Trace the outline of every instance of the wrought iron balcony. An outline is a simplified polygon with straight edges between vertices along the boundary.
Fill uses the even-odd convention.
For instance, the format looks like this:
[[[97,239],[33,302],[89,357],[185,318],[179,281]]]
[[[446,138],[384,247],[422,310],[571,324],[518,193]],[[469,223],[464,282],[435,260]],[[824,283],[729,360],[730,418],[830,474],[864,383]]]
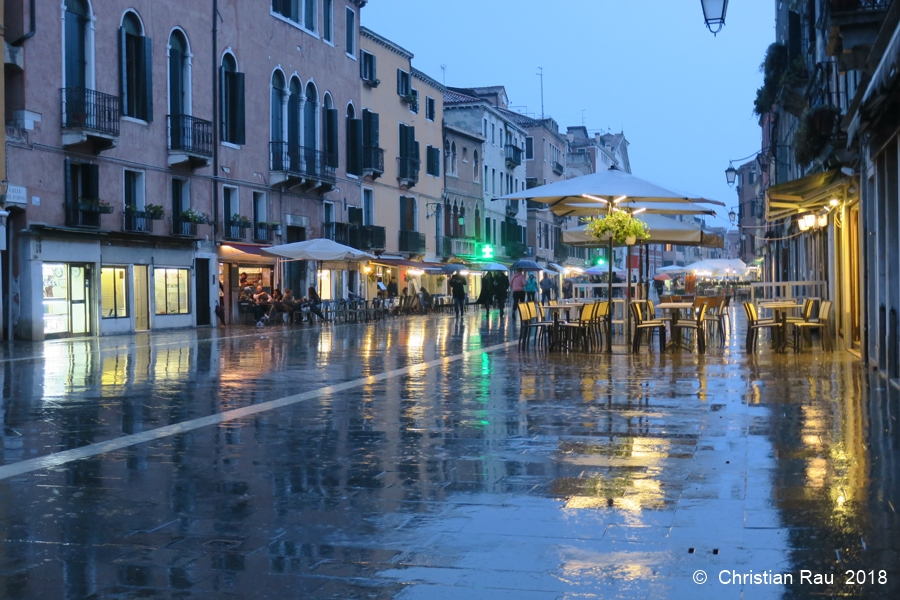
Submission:
[[[247,227],[246,222],[236,222],[226,218],[223,235],[226,239],[235,240],[245,240]]]
[[[411,187],[418,183],[420,163],[420,160],[410,157],[398,157],[398,180],[400,181],[400,185]]]
[[[424,233],[413,231],[400,230],[399,233],[399,251],[414,254],[424,254],[426,250],[426,238]]]
[[[323,192],[331,190],[336,178],[334,167],[328,165],[335,161],[327,161],[325,153],[312,148],[308,148],[297,144],[285,142],[270,142],[270,156],[271,164],[270,185],[276,185],[286,183],[289,187],[295,185],[306,184],[310,187],[324,187]]]
[[[331,240],[345,245],[349,245],[349,232],[350,226],[348,223],[334,222],[324,223],[324,237]]]
[[[173,217],[173,227],[172,234],[176,236],[191,237],[197,237],[197,223],[185,220],[179,217]]]
[[[443,236],[441,245],[442,255],[446,257],[461,256],[474,256],[476,253],[476,247],[477,243],[475,238],[456,236]]]
[[[98,210],[94,210],[92,206],[86,206],[85,204],[77,202],[67,202],[64,204],[65,210],[66,226],[73,227],[100,228],[101,216],[102,213]]]
[[[507,145],[505,148],[505,157],[507,166],[514,167],[518,166],[522,164],[522,149],[513,145]]]
[[[557,241],[554,247],[554,258],[555,262],[559,263],[563,263],[569,258],[573,256],[572,249],[570,245]]]
[[[253,229],[253,239],[257,242],[271,242],[274,237],[274,231],[267,225],[256,223]]]
[[[362,226],[356,225],[350,227],[349,234],[349,245],[354,248],[365,251],[374,250],[384,250],[386,245],[386,233],[384,227],[376,226]]]
[[[516,259],[525,257],[527,254],[527,248],[526,244],[519,242],[508,242],[504,244],[506,255],[510,258]]]
[[[169,166],[189,162],[192,169],[209,165],[212,154],[212,122],[187,115],[180,114],[178,115],[167,115],[168,131]]]
[[[124,231],[128,232],[143,233],[149,233],[153,232],[153,221],[150,217],[149,212],[126,209],[124,213]]]
[[[557,161],[553,161],[552,164],[552,168],[553,172],[557,175],[563,175],[565,170],[563,165]]]
[[[508,200],[506,207],[506,215],[509,217],[517,217],[519,210],[519,200]]]
[[[119,133],[120,103],[119,97],[84,88],[61,88],[61,122],[63,131],[63,145],[67,146],[90,141],[94,143],[96,149],[100,151],[114,147]]]
[[[363,175],[371,175],[374,179],[384,174],[384,150],[377,147],[363,147],[362,161]]]

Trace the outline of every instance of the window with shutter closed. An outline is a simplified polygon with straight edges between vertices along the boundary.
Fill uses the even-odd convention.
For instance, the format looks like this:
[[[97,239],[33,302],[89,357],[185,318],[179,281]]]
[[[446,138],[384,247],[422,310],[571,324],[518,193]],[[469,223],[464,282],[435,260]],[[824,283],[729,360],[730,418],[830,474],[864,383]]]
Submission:
[[[348,119],[348,158],[347,173],[360,176],[362,175],[362,151],[363,123],[362,119]]]

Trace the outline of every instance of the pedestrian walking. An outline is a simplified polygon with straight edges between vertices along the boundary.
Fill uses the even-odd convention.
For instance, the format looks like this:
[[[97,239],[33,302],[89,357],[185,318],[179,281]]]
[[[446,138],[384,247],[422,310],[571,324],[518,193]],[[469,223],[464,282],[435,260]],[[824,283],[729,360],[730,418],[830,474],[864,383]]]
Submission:
[[[512,291],[514,305],[525,301],[525,292],[526,278],[522,269],[518,269],[512,277],[510,281],[510,287]]]
[[[477,304],[483,305],[484,309],[488,310],[491,306],[494,294],[494,277],[491,272],[487,272],[482,276],[481,287],[481,291],[477,300]]]
[[[493,276],[493,285],[494,295],[499,305],[501,319],[504,315],[510,284],[509,278],[505,272],[500,272]]]
[[[465,278],[457,271],[455,271],[449,281],[450,286],[454,301],[454,306],[456,317],[460,317],[465,309],[464,303],[466,299],[466,292],[465,287],[467,283]]]
[[[538,291],[538,284],[534,273],[529,273],[526,282],[524,290],[526,294],[528,302],[534,302]]]
[[[543,277],[540,283],[541,297],[541,305],[549,305],[551,297],[552,290],[554,286],[553,281],[548,273],[544,273]]]

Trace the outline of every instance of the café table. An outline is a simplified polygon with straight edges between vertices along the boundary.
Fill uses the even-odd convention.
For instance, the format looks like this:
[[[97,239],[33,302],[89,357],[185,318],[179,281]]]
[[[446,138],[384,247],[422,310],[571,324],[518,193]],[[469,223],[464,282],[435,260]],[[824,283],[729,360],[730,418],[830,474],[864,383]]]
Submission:
[[[667,310],[672,318],[670,341],[666,346],[666,350],[673,349],[686,349],[682,343],[681,338],[681,329],[674,326],[681,317],[681,310],[690,310],[694,307],[694,302],[663,302],[655,305],[656,310]]]
[[[775,328],[774,332],[775,338],[775,348],[777,352],[784,352],[789,345],[787,333],[787,312],[795,310],[799,310],[803,305],[792,300],[793,301],[781,301],[759,302],[759,308],[772,310],[774,321],[781,323],[781,327]]]

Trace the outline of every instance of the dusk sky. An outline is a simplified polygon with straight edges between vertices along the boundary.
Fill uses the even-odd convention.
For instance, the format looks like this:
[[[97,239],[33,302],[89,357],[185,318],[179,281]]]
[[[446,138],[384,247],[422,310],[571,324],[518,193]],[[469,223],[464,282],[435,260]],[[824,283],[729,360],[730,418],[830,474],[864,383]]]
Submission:
[[[462,87],[504,85],[515,109],[541,116],[540,67],[544,70],[544,114],[555,119],[564,133],[567,126],[585,124],[589,130],[624,132],[630,144],[629,153],[633,173],[656,183],[720,200],[730,207],[737,204],[736,190],[726,184],[724,172],[730,159],[742,158],[760,149],[760,129],[752,110],[755,93],[763,78],[758,68],[767,46],[774,40],[774,1],[731,1],[724,28],[715,38],[704,25],[701,3],[696,0],[559,0],[550,3],[533,0],[456,0],[450,3],[415,0],[371,0],[362,13],[362,24],[414,53],[413,66],[448,85]],[[710,226],[726,226],[725,209],[721,220],[709,219]]]

